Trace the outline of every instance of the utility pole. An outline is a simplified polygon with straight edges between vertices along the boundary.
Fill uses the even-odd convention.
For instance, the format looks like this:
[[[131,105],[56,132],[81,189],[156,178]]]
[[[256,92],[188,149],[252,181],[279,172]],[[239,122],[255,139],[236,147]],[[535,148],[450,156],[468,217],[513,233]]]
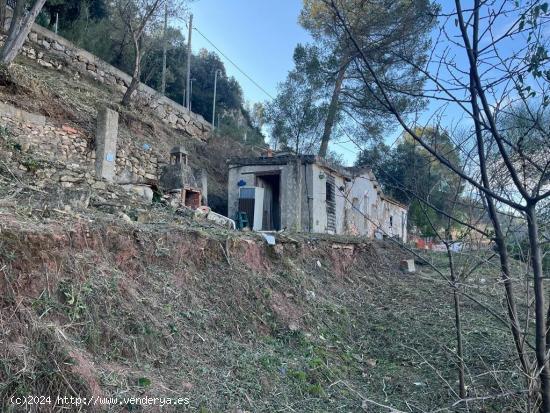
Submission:
[[[189,113],[191,110],[190,104],[191,86],[191,77],[190,79],[191,71],[191,61],[192,51],[191,47],[192,43],[191,44],[192,36],[192,26],[193,16],[194,15],[190,14],[189,21],[188,45],[187,64],[187,80],[186,89],[188,92],[186,98],[186,106]]]
[[[193,78],[190,81],[189,98],[189,109],[191,112],[192,106],[192,102],[191,97],[192,99],[193,82],[197,79]]]
[[[215,72],[214,86],[213,101],[212,119],[212,123],[214,130],[215,128],[215,116],[216,102],[217,82],[218,73],[222,74],[220,69],[217,69]]]
[[[168,1],[166,1],[165,4],[164,26],[163,41],[163,55],[162,64],[161,87],[161,95],[165,95],[166,86],[167,54],[167,34],[168,12]]]

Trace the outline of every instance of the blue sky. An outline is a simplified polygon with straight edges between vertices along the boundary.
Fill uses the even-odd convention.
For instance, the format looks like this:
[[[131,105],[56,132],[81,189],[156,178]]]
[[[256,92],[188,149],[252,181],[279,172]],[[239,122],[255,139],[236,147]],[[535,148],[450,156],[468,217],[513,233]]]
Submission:
[[[265,1],[261,0],[198,0],[188,4],[193,16],[193,24],[225,54],[269,93],[275,97],[277,84],[282,81],[293,65],[292,56],[296,43],[309,41],[309,35],[297,22],[302,3],[300,0]],[[243,88],[245,100],[253,103],[266,101],[270,98],[243,75],[230,63],[220,56],[224,61],[228,74],[235,77]],[[197,51],[201,48],[216,51],[200,34],[194,31],[192,41],[193,50]]]
[[[271,95],[275,97],[278,83],[283,81],[293,65],[292,57],[295,46],[299,43],[307,43],[312,39],[298,23],[298,16],[302,6],[302,0],[281,0],[277,1],[259,0],[196,0],[189,3],[190,12],[194,14],[194,26]],[[237,79],[243,90],[245,100],[251,103],[268,101],[269,97],[228,61],[220,55],[225,64],[227,73]],[[345,141],[341,143],[332,142],[328,148],[342,155],[346,164],[351,164],[355,158],[358,150],[353,144]],[[443,124],[450,127],[463,121],[463,112],[451,105],[444,110]],[[424,112],[420,113],[418,121],[432,123],[436,120],[431,117],[440,107],[440,102],[431,102]],[[215,48],[196,31],[193,31],[193,49],[196,53],[201,47],[216,52]],[[446,42],[437,48],[450,46],[450,52],[456,55],[457,61],[464,64],[466,60],[463,51]],[[389,144],[393,143],[402,131],[400,126],[388,131],[384,141]],[[504,31],[508,28],[512,17],[506,16],[498,22]],[[451,31],[457,31],[451,20],[448,24]],[[450,7],[452,3],[442,2],[445,10]],[[501,45],[501,49],[507,49],[511,44]],[[182,31],[186,33],[185,26]]]
[[[298,18],[302,5],[302,0],[281,0],[277,1],[257,0],[195,0],[188,5],[193,17],[193,25],[256,82],[272,96],[276,95],[278,83],[284,81],[289,70],[293,68],[293,54],[295,46],[299,43],[308,43],[312,37],[298,24]],[[235,77],[242,87],[245,100],[251,103],[270,101],[269,97],[229,62],[222,56],[228,74]],[[352,164],[356,157],[357,148],[351,143],[338,144],[330,143],[329,148],[343,156],[344,163]],[[192,47],[195,53],[202,48],[218,53],[213,46],[194,30],[192,40]],[[185,26],[182,31],[188,36]]]

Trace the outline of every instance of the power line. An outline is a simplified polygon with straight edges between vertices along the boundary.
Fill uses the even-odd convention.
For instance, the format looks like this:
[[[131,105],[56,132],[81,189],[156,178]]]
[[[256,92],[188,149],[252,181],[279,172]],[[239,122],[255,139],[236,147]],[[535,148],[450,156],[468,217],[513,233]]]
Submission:
[[[192,28],[200,35],[213,47],[230,63],[251,82],[260,90],[272,100],[276,99],[264,88],[242,69],[218,47],[207,37],[195,26]],[[333,141],[332,143],[337,146],[346,151],[355,155],[358,155],[354,150],[350,149],[339,143]],[[351,142],[356,143],[352,141],[348,134],[346,133]]]
[[[259,89],[264,93],[271,99],[274,100],[275,98],[250,76],[243,70],[232,60],[225,54],[210,40],[196,27],[192,27],[196,31],[213,47],[229,62],[240,72],[249,80]]]

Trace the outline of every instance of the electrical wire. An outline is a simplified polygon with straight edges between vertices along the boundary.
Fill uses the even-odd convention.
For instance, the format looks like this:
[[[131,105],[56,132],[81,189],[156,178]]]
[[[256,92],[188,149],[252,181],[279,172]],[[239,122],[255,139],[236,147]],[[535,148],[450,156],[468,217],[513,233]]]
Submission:
[[[272,100],[276,99],[272,95],[250,76],[242,69],[231,59],[224,53],[209,39],[196,27],[192,28],[199,34],[213,47],[230,63],[241,73],[259,89],[265,94]]]

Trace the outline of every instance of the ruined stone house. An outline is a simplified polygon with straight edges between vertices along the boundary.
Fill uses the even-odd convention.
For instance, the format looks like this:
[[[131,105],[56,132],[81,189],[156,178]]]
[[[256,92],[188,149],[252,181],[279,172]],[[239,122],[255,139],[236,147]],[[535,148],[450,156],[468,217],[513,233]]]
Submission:
[[[283,229],[306,232],[361,235],[372,237],[385,235],[397,237],[405,241],[407,237],[407,207],[384,195],[371,171],[367,168],[360,169],[340,167],[329,163],[323,159],[313,155],[296,155],[285,153],[275,155],[252,158],[237,158],[229,160],[228,195],[228,216],[233,219],[239,211],[246,212],[250,227],[255,230],[276,231]]]

